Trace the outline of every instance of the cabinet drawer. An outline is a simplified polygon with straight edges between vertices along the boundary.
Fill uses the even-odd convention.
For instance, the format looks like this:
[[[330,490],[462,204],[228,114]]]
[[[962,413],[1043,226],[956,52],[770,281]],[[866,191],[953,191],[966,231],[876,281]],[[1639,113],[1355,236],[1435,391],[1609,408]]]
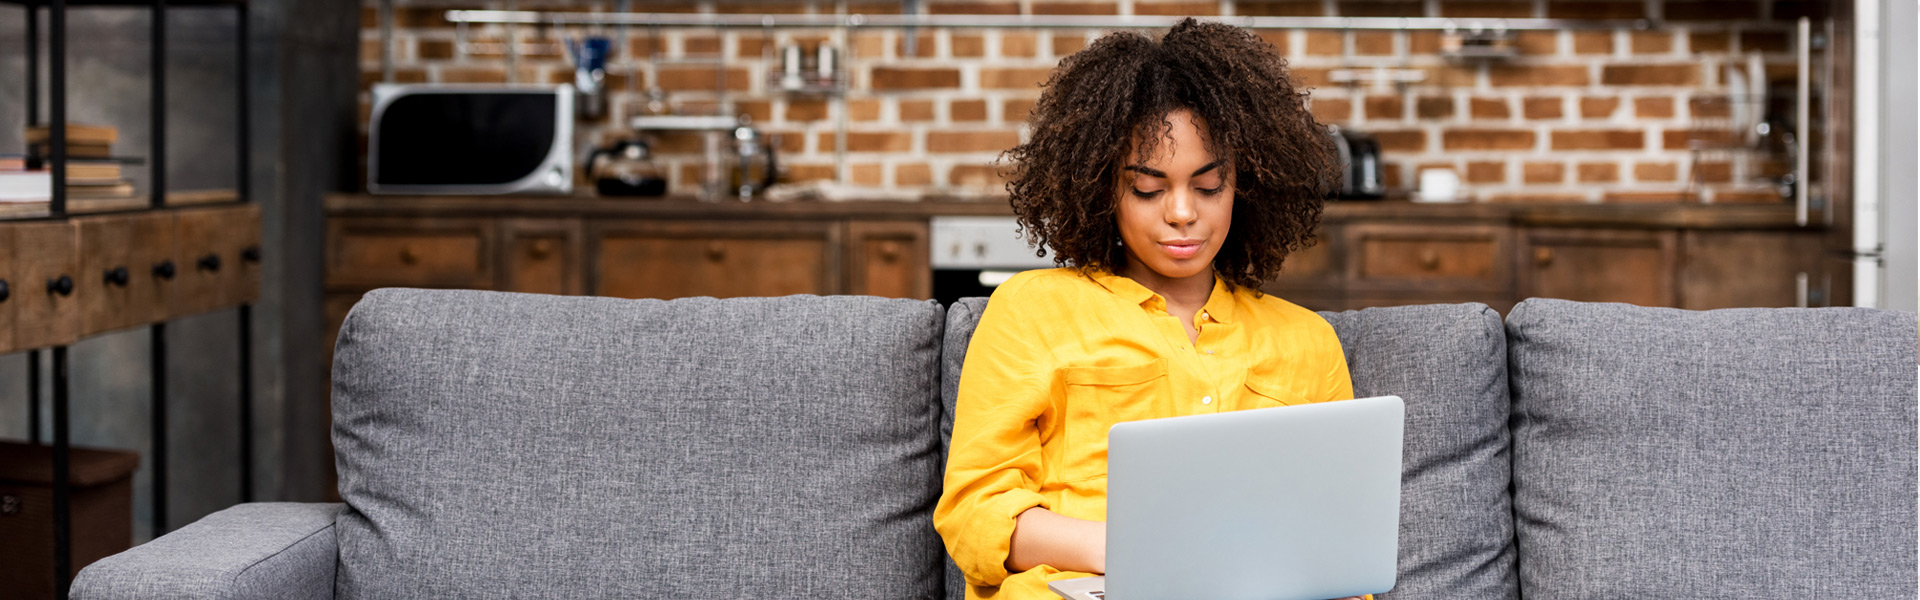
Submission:
[[[1517,260],[1522,261],[1521,297],[1540,297],[1592,302],[1618,302],[1649,306],[1675,306],[1674,281],[1677,260],[1676,231],[1537,229],[1528,232]]]
[[[1440,227],[1388,224],[1357,224],[1348,227],[1347,244],[1352,256],[1349,266],[1349,279],[1355,289],[1500,290],[1509,288],[1508,235],[1506,228],[1491,226],[1458,226]]]
[[[491,237],[488,221],[472,219],[336,219],[329,222],[327,272],[328,284],[355,287],[402,286],[491,288],[492,284]]]
[[[666,299],[692,296],[737,297],[841,293],[837,228],[827,222],[629,222],[598,226],[589,237],[593,294],[605,296]]]
[[[175,212],[174,227],[175,245],[174,260],[176,271],[172,308],[175,316],[188,315],[231,307],[252,299],[257,292],[257,265],[245,259],[245,249],[257,245],[259,225],[257,205],[247,204],[184,209]]]
[[[13,344],[15,349],[31,349],[71,343],[78,338],[80,297],[86,290],[77,270],[74,225],[67,221],[0,225],[11,232],[16,259],[12,262],[18,286],[10,285],[10,298],[7,303],[13,305]],[[69,290],[63,294],[53,289]]]
[[[134,278],[131,263],[131,240],[134,234],[134,220],[125,214],[74,219],[74,225],[77,237],[79,269],[75,277],[76,286],[84,288],[75,296],[79,304],[80,325],[79,335],[87,336],[143,323],[149,308],[135,304],[136,290],[143,291],[139,296],[151,298],[151,278]],[[134,314],[138,305],[139,314]]]
[[[1316,244],[1290,254],[1283,263],[1282,269],[1274,283],[1283,288],[1307,288],[1326,289],[1338,287],[1341,274],[1339,267],[1339,253],[1344,243],[1340,236],[1344,233],[1339,226],[1322,226],[1316,233]]]

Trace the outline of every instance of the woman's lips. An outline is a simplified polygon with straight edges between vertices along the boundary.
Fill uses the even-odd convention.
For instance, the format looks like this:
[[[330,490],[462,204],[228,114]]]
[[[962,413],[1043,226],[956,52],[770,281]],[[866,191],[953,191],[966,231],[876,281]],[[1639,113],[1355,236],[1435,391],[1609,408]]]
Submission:
[[[1187,259],[1192,258],[1198,254],[1202,245],[1200,242],[1183,240],[1174,242],[1164,242],[1160,244],[1170,256],[1176,259]]]

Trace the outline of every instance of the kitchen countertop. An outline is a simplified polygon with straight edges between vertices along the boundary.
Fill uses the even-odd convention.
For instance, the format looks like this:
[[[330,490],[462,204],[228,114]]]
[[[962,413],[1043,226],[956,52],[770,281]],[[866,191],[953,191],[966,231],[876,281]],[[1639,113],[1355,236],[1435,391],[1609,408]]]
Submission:
[[[646,199],[584,196],[379,196],[364,194],[332,194],[325,198],[325,209],[333,216],[458,217],[463,216],[580,216],[683,219],[795,217],[817,218],[921,219],[933,216],[1009,216],[1013,214],[1003,198],[972,199],[932,196],[916,202],[878,201],[703,202],[687,196]],[[1438,204],[1385,200],[1381,201],[1329,201],[1322,218],[1330,222],[1359,218],[1431,221],[1508,221],[1520,225],[1676,229],[1803,229],[1795,225],[1793,205],[1732,204],[1728,205],[1623,203],[1599,204],[1458,203]],[[1824,228],[1816,223],[1804,229]]]

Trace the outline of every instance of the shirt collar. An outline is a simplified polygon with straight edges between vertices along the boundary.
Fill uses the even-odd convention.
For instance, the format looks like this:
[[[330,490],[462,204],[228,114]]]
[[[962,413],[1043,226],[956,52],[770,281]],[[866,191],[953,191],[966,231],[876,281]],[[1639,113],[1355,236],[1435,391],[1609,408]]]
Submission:
[[[1165,310],[1164,300],[1155,293],[1131,278],[1115,274],[1103,268],[1095,267],[1090,275],[1094,281],[1110,292],[1133,304],[1144,305],[1151,303],[1157,308]],[[1216,275],[1214,285],[1208,299],[1202,309],[1209,319],[1221,323],[1231,322],[1234,314],[1235,301],[1234,297],[1235,287]]]

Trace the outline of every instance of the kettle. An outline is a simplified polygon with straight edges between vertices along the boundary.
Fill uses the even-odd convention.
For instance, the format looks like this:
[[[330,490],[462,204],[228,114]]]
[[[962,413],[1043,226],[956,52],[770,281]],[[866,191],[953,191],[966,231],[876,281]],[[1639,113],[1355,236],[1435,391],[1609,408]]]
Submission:
[[[667,182],[651,159],[650,147],[642,140],[621,140],[606,148],[596,149],[588,156],[587,165],[589,178],[594,180],[596,191],[602,196],[664,196],[667,191]]]
[[[1329,126],[1330,133],[1337,148],[1341,177],[1334,187],[1335,197],[1342,199],[1379,199],[1385,196],[1384,176],[1379,144],[1374,137],[1362,132],[1337,126]]]
[[[778,169],[775,146],[778,142],[778,136],[767,137],[749,125],[747,120],[743,115],[739,125],[732,130],[732,150],[730,172],[730,188],[742,200],[749,200],[772,186],[777,179]]]

